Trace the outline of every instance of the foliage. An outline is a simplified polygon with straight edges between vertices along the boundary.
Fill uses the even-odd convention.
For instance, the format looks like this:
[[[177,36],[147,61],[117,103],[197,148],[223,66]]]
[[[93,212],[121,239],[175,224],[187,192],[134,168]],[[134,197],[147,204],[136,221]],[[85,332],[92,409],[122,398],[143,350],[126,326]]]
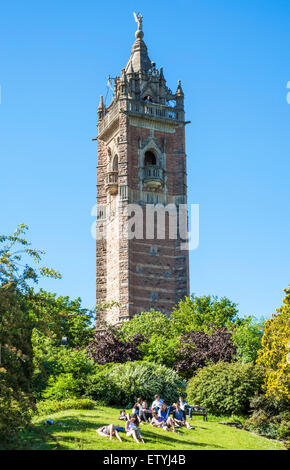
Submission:
[[[290,440],[290,413],[288,404],[282,400],[278,400],[262,395],[257,395],[250,401],[251,417],[246,420],[244,425],[246,430],[254,431],[262,435],[272,438],[277,439]]]
[[[255,321],[254,317],[248,317],[239,321],[237,325],[234,325],[233,330],[232,339],[237,348],[236,355],[237,360],[239,360],[245,363],[250,362],[255,362],[257,358],[258,351],[261,347],[261,341],[263,333],[263,323],[259,323]]]
[[[236,349],[231,338],[231,333],[225,328],[214,328],[212,332],[208,334],[202,331],[191,331],[182,336],[180,342],[180,348],[177,357],[176,370],[189,378],[198,369],[203,367],[210,362],[215,363],[219,361],[232,362]]]
[[[134,403],[138,397],[142,397],[150,402],[154,399],[154,394],[159,394],[164,400],[170,404],[178,399],[179,394],[185,390],[186,384],[178,375],[176,372],[162,365],[140,361],[138,362],[112,365],[108,368],[105,367],[102,371],[93,378],[86,391],[86,396],[97,401],[101,401],[107,404],[117,404],[123,406]]]
[[[70,409],[81,410],[90,410],[95,408],[95,401],[88,399],[83,399],[69,398],[69,399],[58,401],[60,400],[44,400],[37,403],[37,411],[39,415],[46,415],[50,413],[53,413]]]
[[[174,310],[171,316],[172,320],[172,329],[176,336],[182,335],[192,330],[204,331],[208,331],[208,325],[220,328],[229,326],[237,320],[237,305],[225,297],[219,299],[215,296],[210,296],[210,295],[198,297],[193,294],[189,297],[186,297],[185,300],[181,300],[178,305]]]
[[[116,328],[109,327],[105,330],[96,330],[94,339],[87,348],[89,356],[98,364],[104,364],[114,362],[120,363],[137,360],[142,356],[138,348],[138,347],[143,340],[143,337],[139,334],[127,340],[123,340]]]
[[[80,347],[88,345],[93,336],[92,319],[93,313],[81,307],[81,299],[79,298],[72,300],[68,297],[58,296],[53,293],[49,293],[41,289],[37,293],[33,292],[33,295],[30,295],[31,309],[37,323],[37,328],[51,338],[56,345],[60,344],[62,338],[67,336],[68,344],[72,347]]]
[[[256,392],[260,391],[263,380],[263,374],[261,368],[251,363],[244,364],[239,362],[230,363],[221,362],[200,369],[190,381],[187,388],[187,395],[189,403],[206,407],[208,411],[216,415],[229,414],[243,414],[248,411],[250,401]]]
[[[33,401],[30,384],[33,370],[31,336],[35,321],[31,315],[29,300],[31,296],[31,284],[38,283],[41,276],[53,277],[57,278],[61,276],[53,270],[45,267],[37,267],[28,265],[31,259],[36,265],[40,263],[43,251],[33,249],[25,237],[27,226],[21,224],[11,236],[0,236],[0,311],[1,379],[0,420],[0,440],[11,444],[19,429],[29,424],[31,411],[33,407]]]
[[[137,335],[142,335],[144,342],[148,342],[153,334],[164,338],[168,338],[172,337],[171,327],[171,323],[170,318],[166,315],[160,312],[151,309],[150,312],[144,312],[140,314],[136,315],[129,321],[123,323],[121,327],[121,333],[125,339],[129,339]]]
[[[0,368],[0,382],[1,386],[0,391],[0,442],[6,446],[11,446],[17,439],[17,432],[28,424],[30,420],[33,407],[31,396],[28,391],[23,391],[19,383],[16,383],[15,376],[10,373],[10,375],[5,368]],[[10,384],[13,380],[14,385]]]
[[[32,259],[35,264],[37,264],[41,261],[41,257],[45,252],[42,250],[38,250],[31,248],[31,243],[29,243],[25,237],[25,235],[29,227],[22,223],[18,226],[16,230],[12,235],[6,236],[4,235],[0,236],[0,284],[3,286],[13,286],[22,292],[28,292],[31,286],[31,282],[37,284],[41,276],[56,278],[61,278],[60,274],[50,268],[44,267],[42,266],[38,268],[27,265],[28,260]]]
[[[62,400],[68,397],[80,397],[85,391],[87,382],[89,376],[94,374],[95,368],[93,361],[89,359],[86,350],[73,349],[66,347],[59,347],[53,357],[54,360],[53,367],[50,367],[50,373],[47,378],[47,385],[41,394],[43,398]]]
[[[151,334],[150,341],[142,343],[139,347],[140,351],[141,351],[143,360],[150,362],[155,362],[173,368],[176,362],[177,358],[177,354],[179,346],[179,338],[177,337],[168,338],[161,336],[157,333]]]
[[[284,305],[280,308],[276,309],[277,314],[273,314],[271,319],[267,321],[266,320],[264,334],[262,338],[262,348],[258,353],[258,363],[265,367],[266,371],[264,388],[267,396],[272,396],[279,400],[286,400],[290,401],[289,383],[290,365],[289,355],[290,339],[290,285],[288,289],[284,289],[286,296],[283,300]]]
[[[42,393],[42,397],[46,399],[59,400],[63,400],[67,398],[78,398],[82,396],[86,389],[86,380],[79,379],[74,377],[72,373],[63,373],[56,377],[51,376],[48,380],[48,385]]]

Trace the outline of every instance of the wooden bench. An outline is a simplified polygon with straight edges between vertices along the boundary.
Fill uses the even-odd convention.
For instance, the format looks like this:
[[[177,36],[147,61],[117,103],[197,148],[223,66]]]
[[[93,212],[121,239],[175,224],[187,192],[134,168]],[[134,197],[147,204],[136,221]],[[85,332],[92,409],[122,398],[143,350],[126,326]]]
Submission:
[[[192,416],[203,416],[205,422],[206,420],[207,422],[207,411],[204,407],[196,406],[191,406],[192,412]],[[189,415],[189,410],[187,406],[184,411],[185,415]],[[173,414],[175,407],[171,407],[170,412],[170,414]]]
[[[192,409],[192,416],[203,416],[205,422],[206,420],[207,422],[207,410],[205,408],[196,406],[193,406]],[[184,411],[187,411],[188,413],[188,409]]]

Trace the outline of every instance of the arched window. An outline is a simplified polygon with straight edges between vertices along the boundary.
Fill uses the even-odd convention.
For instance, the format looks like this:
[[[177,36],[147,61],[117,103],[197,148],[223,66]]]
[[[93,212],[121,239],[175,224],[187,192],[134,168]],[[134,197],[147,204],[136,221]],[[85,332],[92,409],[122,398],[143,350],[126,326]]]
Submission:
[[[118,155],[115,155],[113,160],[112,171],[114,171],[118,172]]]
[[[144,164],[145,166],[150,165],[156,165],[156,157],[152,151],[148,151],[145,153]]]

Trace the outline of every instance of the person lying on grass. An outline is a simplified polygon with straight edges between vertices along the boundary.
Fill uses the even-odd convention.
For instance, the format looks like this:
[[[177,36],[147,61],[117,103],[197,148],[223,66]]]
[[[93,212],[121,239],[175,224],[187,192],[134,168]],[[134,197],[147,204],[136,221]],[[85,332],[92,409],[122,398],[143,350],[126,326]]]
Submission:
[[[173,413],[173,419],[176,426],[180,427],[184,426],[188,429],[195,429],[194,427],[190,426],[190,425],[184,418],[184,413],[180,406],[179,402],[175,403],[175,409]]]
[[[126,431],[126,436],[128,437],[132,436],[134,440],[138,443],[139,443],[139,439],[143,442],[141,443],[145,443],[140,431],[140,430],[138,427],[138,422],[137,417],[129,417],[131,418],[126,421],[125,429]]]
[[[107,426],[103,426],[96,430],[96,431],[100,436],[105,437],[109,437],[111,441],[113,436],[115,436],[121,443],[122,441],[122,440],[118,432],[113,425],[114,424],[111,424]]]

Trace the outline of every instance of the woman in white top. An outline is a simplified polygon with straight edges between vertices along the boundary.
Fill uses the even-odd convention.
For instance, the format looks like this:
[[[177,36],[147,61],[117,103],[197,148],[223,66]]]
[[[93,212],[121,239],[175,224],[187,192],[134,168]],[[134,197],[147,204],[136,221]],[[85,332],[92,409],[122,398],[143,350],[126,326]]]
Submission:
[[[136,417],[131,417],[126,423],[126,428],[125,426],[126,434],[128,437],[132,436],[134,440],[138,443],[139,443],[138,437],[144,444],[144,440],[137,425],[138,425],[138,421],[137,421]]]
[[[163,404],[163,400],[158,396],[160,395],[155,395],[155,400],[153,402],[151,407],[152,411],[154,411],[158,412],[159,408],[161,408],[162,404]]]

